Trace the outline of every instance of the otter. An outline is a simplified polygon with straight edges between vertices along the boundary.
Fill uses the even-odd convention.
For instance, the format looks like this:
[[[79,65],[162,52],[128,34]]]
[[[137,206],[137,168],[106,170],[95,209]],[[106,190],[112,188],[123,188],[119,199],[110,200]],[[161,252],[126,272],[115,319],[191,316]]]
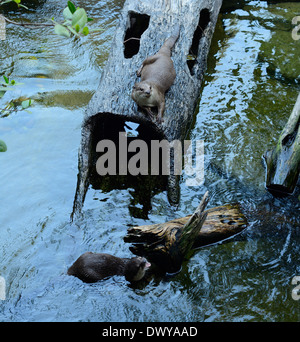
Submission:
[[[158,122],[162,124],[163,120],[162,118],[165,108],[165,93],[171,86],[173,84],[176,77],[176,73],[171,56],[171,51],[175,44],[179,36],[180,30],[180,26],[178,25],[171,36],[165,42],[161,48],[156,54],[145,59],[136,73],[138,77],[141,77],[141,82],[135,84],[132,91],[132,98],[140,107],[146,111],[153,121],[154,117],[150,107],[158,107]]]
[[[144,276],[146,271],[151,265],[144,257],[120,258],[109,254],[86,252],[78,258],[68,270],[68,275],[76,276],[81,280],[87,283],[92,283],[114,275],[124,275],[127,281],[134,282],[141,280]]]

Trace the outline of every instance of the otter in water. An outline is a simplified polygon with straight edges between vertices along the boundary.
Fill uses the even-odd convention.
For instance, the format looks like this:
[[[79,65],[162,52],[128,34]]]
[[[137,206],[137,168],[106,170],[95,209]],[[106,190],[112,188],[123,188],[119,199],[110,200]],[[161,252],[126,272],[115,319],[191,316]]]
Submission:
[[[95,282],[114,275],[124,275],[127,281],[133,282],[141,280],[144,276],[146,271],[151,265],[146,259],[141,257],[125,258],[121,258],[110,255],[109,254],[86,252],[78,258],[68,270],[68,275],[72,275],[77,277],[83,281],[89,283]]]
[[[165,93],[171,86],[176,78],[176,74],[171,56],[171,51],[179,36],[180,29],[179,24],[171,37],[167,39],[161,48],[156,54],[145,59],[137,73],[137,77],[141,77],[141,82],[135,84],[132,93],[132,98],[141,108],[146,110],[151,119],[155,119],[150,107],[158,107],[158,120],[160,123],[164,120],[162,118],[165,107]]]

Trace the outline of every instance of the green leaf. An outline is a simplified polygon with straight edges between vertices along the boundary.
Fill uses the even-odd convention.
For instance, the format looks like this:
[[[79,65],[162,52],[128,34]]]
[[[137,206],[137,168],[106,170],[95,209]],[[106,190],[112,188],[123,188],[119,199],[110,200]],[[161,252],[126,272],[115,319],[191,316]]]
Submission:
[[[70,32],[67,28],[62,25],[58,24],[56,24],[54,28],[56,34],[67,37],[70,37],[71,36]]]
[[[88,22],[95,20],[92,18],[87,17],[89,18],[87,18]]]
[[[80,37],[80,35],[70,26],[68,26],[68,28],[75,36]]]
[[[63,17],[64,15],[65,20],[72,20],[73,15],[69,8],[70,7],[66,7],[63,12]]]
[[[14,0],[15,3],[20,4],[21,2],[21,0]]]
[[[21,4],[17,6],[27,9],[26,10],[30,9],[26,6]]]
[[[82,34],[87,35],[89,34],[89,30],[87,26],[85,26],[82,31]]]
[[[23,109],[26,109],[31,106],[32,100],[30,99],[24,101],[23,100],[21,104]]]
[[[68,1],[68,7],[70,11],[72,14],[75,13],[76,9],[75,5],[70,1]]]
[[[15,80],[13,80],[9,83],[12,85],[16,85],[16,84]]]
[[[5,143],[3,142],[5,141],[0,140],[0,152],[4,152],[7,151],[7,147]]]
[[[79,25],[80,28],[83,29],[87,22],[87,15],[84,9],[79,7],[73,15],[72,22],[73,29],[74,28],[77,26],[75,25]]]
[[[78,23],[75,27],[75,30],[78,34],[80,30],[80,27]]]
[[[3,77],[6,83],[9,84],[9,78],[4,75],[3,76]]]

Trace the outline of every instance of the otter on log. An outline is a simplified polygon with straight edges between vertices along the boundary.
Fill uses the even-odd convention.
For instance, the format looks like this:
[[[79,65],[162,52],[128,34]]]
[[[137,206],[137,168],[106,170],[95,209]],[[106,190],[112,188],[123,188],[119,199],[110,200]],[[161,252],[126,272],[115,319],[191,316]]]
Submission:
[[[172,85],[176,77],[176,73],[171,56],[171,51],[175,44],[179,36],[180,31],[180,27],[178,24],[172,36],[167,39],[159,51],[154,55],[146,58],[137,72],[137,76],[141,78],[141,82],[135,84],[132,93],[132,98],[142,109],[146,110],[151,119],[155,119],[150,107],[158,107],[158,122],[162,123],[163,121],[162,117],[165,109],[165,93]]]
[[[78,258],[68,270],[68,275],[76,276],[81,280],[87,283],[91,283],[96,282],[105,278],[117,275],[125,276],[126,280],[130,282],[135,282],[141,280],[144,276],[146,271],[151,265],[144,257],[122,258],[103,253],[98,253],[86,252]]]

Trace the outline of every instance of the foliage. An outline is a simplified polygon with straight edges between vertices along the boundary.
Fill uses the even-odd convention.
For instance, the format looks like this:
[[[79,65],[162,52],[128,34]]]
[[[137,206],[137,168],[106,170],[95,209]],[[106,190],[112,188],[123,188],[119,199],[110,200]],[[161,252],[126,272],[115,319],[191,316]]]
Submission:
[[[86,36],[90,33],[89,28],[86,26],[88,22],[92,21],[94,19],[89,18],[86,12],[83,8],[77,7],[70,1],[68,1],[67,6],[63,12],[64,22],[60,23],[56,22],[53,17],[51,20],[54,25],[54,30],[56,34],[66,37],[70,37],[73,35],[80,38],[80,35]],[[0,118],[10,115],[13,111],[25,109],[25,110],[31,106],[33,102],[33,99],[20,98],[18,99],[13,99],[6,105],[4,109],[0,110]],[[8,76],[4,75],[3,76],[4,83],[0,81],[0,100],[8,90],[12,90],[14,86],[21,84],[16,82],[15,80],[10,80]],[[49,26],[49,24],[29,23],[19,23],[11,21],[4,17],[7,21],[11,23],[16,25],[37,27],[42,26]],[[13,3],[17,4],[18,8],[22,7],[28,10],[28,7],[21,4],[21,0],[5,0],[0,2],[0,6],[5,5],[3,4]],[[6,144],[0,139],[0,152],[5,152],[7,148]]]
[[[20,98],[20,99],[11,100],[6,106],[5,108],[1,110],[0,115],[0,117],[4,117],[9,115],[12,112],[19,109],[18,106],[19,108],[20,105],[21,109],[26,109],[32,105],[33,100],[29,99]],[[0,82],[0,98],[4,96],[5,92],[13,89],[12,85],[13,86],[14,86],[22,84],[23,83],[19,83],[14,80],[10,80],[8,76],[3,75],[4,83],[2,81],[2,85]]]
[[[63,12],[64,21],[61,23],[55,21],[53,17],[51,20],[52,23],[39,23],[35,22],[33,23],[15,22],[9,19],[4,17],[5,20],[10,23],[16,25],[25,26],[29,26],[33,28],[37,28],[45,26],[50,26],[54,25],[54,30],[56,34],[66,37],[70,37],[73,35],[77,37],[89,35],[90,31],[87,25],[88,22],[94,20],[88,17],[86,12],[83,8],[77,7],[69,0],[66,7]],[[6,3],[16,3],[19,7],[23,7],[28,10],[27,6],[21,5],[21,0],[8,0],[0,2],[0,6]],[[98,31],[97,29],[92,31]]]
[[[89,35],[89,29],[86,25],[89,21],[94,20],[87,17],[86,11],[82,8],[78,7],[76,8],[74,4],[70,1],[68,1],[68,6],[64,9],[63,14],[65,20],[62,24],[56,23],[52,17],[52,20],[55,24],[55,32],[59,35],[69,37],[73,34],[76,36],[80,36],[80,34],[85,35]]]
[[[13,86],[21,83],[18,83],[13,80],[10,81],[8,77],[4,75],[3,76],[4,82],[0,83],[0,99],[4,96],[5,92],[9,90],[12,90],[13,88],[9,86]]]
[[[18,7],[18,8],[22,7],[26,9],[27,9],[29,8],[21,4],[21,0],[4,0],[6,1],[1,1],[0,4],[0,6],[8,3],[16,3]]]
[[[0,140],[0,152],[4,152],[7,151],[7,147],[4,141]]]

